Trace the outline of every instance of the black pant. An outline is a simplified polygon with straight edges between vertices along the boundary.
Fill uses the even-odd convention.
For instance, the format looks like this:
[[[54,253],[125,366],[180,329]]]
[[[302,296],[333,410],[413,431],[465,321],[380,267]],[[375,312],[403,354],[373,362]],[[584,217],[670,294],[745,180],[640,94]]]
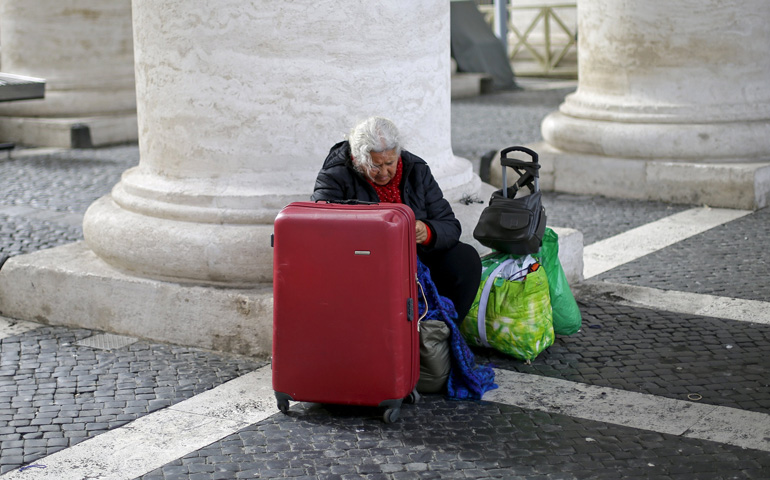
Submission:
[[[449,298],[453,303],[458,314],[457,323],[461,322],[472,306],[480,283],[482,265],[477,251],[472,246],[459,242],[454,246],[446,250],[418,251],[418,257],[430,271],[432,279],[441,295]]]

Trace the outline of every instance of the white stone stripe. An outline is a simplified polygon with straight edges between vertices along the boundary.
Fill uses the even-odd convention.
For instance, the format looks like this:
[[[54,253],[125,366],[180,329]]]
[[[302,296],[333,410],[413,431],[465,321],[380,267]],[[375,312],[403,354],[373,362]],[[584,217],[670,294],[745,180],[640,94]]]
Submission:
[[[0,476],[1,480],[30,479],[64,480],[101,479],[134,479],[179,458],[204,447],[278,412],[272,388],[270,365],[165,409],[140,418],[124,426],[97,436],[34,462],[37,467],[18,469]]]
[[[751,211],[712,208],[704,207],[687,210],[630,230],[615,236],[584,247],[584,278],[588,279],[619,266],[720,225],[752,213]]]
[[[584,419],[690,438],[713,441],[745,448],[770,451],[770,415],[711,405],[632,392],[528,374],[501,370],[496,370],[496,382],[500,387],[486,394],[484,400]]]
[[[761,301],[740,299],[676,291],[666,291],[653,288],[614,283],[593,281],[580,283],[571,287],[576,296],[610,297],[612,302],[629,306],[648,308],[678,313],[692,314],[739,321],[751,322],[770,325],[770,303]]]
[[[21,334],[40,327],[41,325],[35,323],[11,319],[6,317],[0,316],[0,339]]]

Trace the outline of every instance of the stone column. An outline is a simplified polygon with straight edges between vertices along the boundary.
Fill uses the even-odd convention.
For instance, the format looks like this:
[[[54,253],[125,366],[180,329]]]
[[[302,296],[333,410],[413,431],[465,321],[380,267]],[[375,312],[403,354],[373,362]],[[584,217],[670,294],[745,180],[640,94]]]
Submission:
[[[770,2],[763,0],[685,0],[674,2],[663,0],[581,0],[579,7],[579,84],[576,92],[566,98],[559,111],[548,116],[542,124],[545,185],[562,191],[744,208],[759,208],[766,205],[770,182],[770,56],[766,53],[770,40]]]
[[[352,0],[307,0],[292,2],[222,0],[215,9],[187,0],[152,1],[133,0],[140,165],[126,172],[111,194],[92,205],[84,220],[84,234],[89,247],[106,262],[132,274],[157,279],[230,286],[249,286],[272,281],[271,223],[281,207],[294,200],[308,200],[318,171],[329,148],[343,137],[357,120],[375,114],[391,117],[405,134],[407,148],[428,160],[447,194],[456,197],[479,187],[470,162],[455,157],[451,150],[450,101],[449,4],[444,0],[417,2],[402,0],[374,4]]]
[[[97,145],[137,140],[137,131],[130,0],[75,0],[50,2],[46,0],[4,0],[0,5],[0,64],[3,72],[46,79],[45,99],[0,103],[0,133],[3,139],[39,146],[71,147],[90,146],[88,140],[76,139],[76,145],[72,145],[72,127],[80,128],[77,134],[90,135],[90,144]]]

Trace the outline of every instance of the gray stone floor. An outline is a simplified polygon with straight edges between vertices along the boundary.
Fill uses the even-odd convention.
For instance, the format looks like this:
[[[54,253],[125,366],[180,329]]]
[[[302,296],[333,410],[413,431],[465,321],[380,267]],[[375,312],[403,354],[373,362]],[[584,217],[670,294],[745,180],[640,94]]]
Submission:
[[[119,427],[139,417],[184,400],[263,365],[258,360],[230,355],[220,355],[198,349],[139,341],[121,348],[103,349],[78,344],[100,332],[60,327],[43,327],[22,335],[0,339],[0,473],[34,462],[45,456],[111,429]]]
[[[750,215],[710,230],[665,249],[600,275],[601,280],[672,290],[764,301],[770,301],[770,259],[766,247],[770,238],[770,209],[765,208]]]
[[[698,402],[766,413],[770,412],[770,362],[765,358],[770,346],[770,326],[691,315],[687,315],[616,305],[609,302],[583,299],[579,304],[583,318],[583,328],[578,334],[561,338],[529,366],[491,351],[478,351],[477,358],[502,368],[569,380],[682,400],[693,394],[703,397]]]
[[[486,402],[457,402],[430,395],[417,408],[405,409],[401,422],[387,427],[366,420],[359,411],[311,406],[296,416],[275,416],[142,477],[146,480],[258,478],[393,479],[495,478],[518,479],[664,479],[761,478],[770,466],[770,454],[654,433]]]
[[[401,421],[387,426],[372,409],[308,404],[293,405],[289,415],[276,414],[140,477],[147,480],[264,478],[385,479],[468,478],[571,479],[770,479],[770,452],[516,407],[487,401],[451,401],[440,395],[427,395],[420,404],[403,407]],[[85,341],[101,331],[44,326],[35,330],[0,339],[0,475],[43,461],[48,455],[186,399],[265,365],[259,360],[184,347],[140,341],[112,348],[96,348]],[[696,393],[701,403],[770,415],[770,325],[623,306],[610,298],[579,298],[584,328],[574,336],[562,337],[529,365],[489,350],[475,349],[477,359],[501,369],[683,400]],[[136,144],[109,148],[45,152],[17,150],[11,160],[0,160],[0,259],[82,239],[77,220],[93,200],[109,192],[123,171],[139,162]],[[767,244],[770,215],[767,208],[705,232],[602,274],[598,280],[767,302],[770,297]],[[539,140],[539,121],[558,106],[569,88],[509,92],[452,102],[454,153],[476,160],[488,150]],[[550,225],[580,229],[587,245],[691,207],[686,206],[549,193],[544,197]]]

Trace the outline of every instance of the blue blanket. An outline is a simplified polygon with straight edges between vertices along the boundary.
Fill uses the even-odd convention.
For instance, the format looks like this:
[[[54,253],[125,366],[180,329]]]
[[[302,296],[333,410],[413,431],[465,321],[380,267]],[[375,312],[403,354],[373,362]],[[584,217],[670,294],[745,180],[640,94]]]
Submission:
[[[489,365],[476,365],[474,355],[463,338],[456,323],[457,313],[451,300],[439,294],[436,287],[431,278],[429,269],[418,259],[418,278],[424,290],[427,302],[425,306],[423,301],[419,301],[419,313],[421,318],[427,307],[426,319],[442,320],[450,327],[451,370],[447,385],[447,397],[454,399],[481,399],[485,392],[498,387],[494,382],[494,371]]]

